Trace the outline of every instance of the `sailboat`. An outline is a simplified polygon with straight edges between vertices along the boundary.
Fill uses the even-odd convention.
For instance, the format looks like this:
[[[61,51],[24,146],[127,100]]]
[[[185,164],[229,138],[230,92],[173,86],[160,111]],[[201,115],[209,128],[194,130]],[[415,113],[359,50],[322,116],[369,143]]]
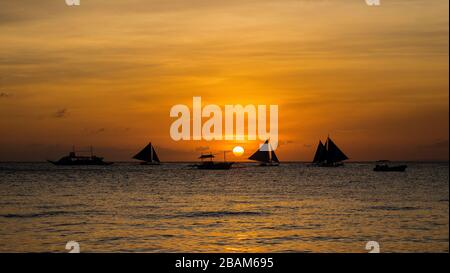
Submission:
[[[154,148],[150,142],[145,148],[133,157],[133,159],[141,160],[142,161],[141,165],[160,165],[160,160]]]
[[[313,162],[315,165],[323,167],[336,167],[344,165],[342,162],[349,159],[339,148],[332,140],[329,136],[325,144],[324,144],[320,140],[313,160]]]
[[[251,156],[247,159],[255,161],[260,162],[260,166],[277,166],[281,163],[280,162],[273,149],[271,145],[267,139],[266,142],[262,145],[260,149],[259,149]]]

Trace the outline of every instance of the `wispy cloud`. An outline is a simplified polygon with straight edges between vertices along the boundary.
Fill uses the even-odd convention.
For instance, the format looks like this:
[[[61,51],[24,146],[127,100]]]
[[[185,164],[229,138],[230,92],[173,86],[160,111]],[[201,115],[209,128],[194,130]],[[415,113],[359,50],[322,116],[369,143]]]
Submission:
[[[449,139],[445,140],[439,139],[441,140],[436,140],[436,141],[429,144],[419,146],[420,148],[425,149],[437,149],[448,150],[449,148]]]
[[[84,131],[86,135],[96,135],[106,133],[107,131],[111,132],[112,131],[118,131],[116,130],[107,130],[106,128],[102,127],[101,128],[91,129],[87,129],[87,127]],[[124,130],[125,132],[127,131],[125,130]]]
[[[204,152],[210,150],[210,147],[208,146],[198,146],[200,147],[196,147],[195,150],[195,151],[200,152]]]
[[[62,109],[60,109],[53,113],[53,117],[58,118],[63,118],[67,117],[68,113],[68,109],[64,108]]]
[[[100,128],[94,132],[97,134],[103,133],[107,130],[105,128]]]
[[[10,98],[11,96],[11,94],[9,93],[4,92],[0,92],[0,98]]]

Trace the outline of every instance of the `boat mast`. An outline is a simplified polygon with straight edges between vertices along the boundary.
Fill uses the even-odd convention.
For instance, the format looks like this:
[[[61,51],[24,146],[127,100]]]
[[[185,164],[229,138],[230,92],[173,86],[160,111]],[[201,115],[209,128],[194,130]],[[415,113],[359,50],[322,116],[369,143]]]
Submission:
[[[153,150],[151,142],[150,145],[150,152],[151,152],[150,156],[151,154],[150,158],[150,162],[154,163],[153,162]]]
[[[273,150],[271,145],[269,141],[268,146],[268,151],[267,151],[269,154],[269,163],[272,163],[273,159],[272,160],[273,156],[272,158],[272,152],[271,154],[272,150]],[[270,140],[271,139],[267,140],[270,141]]]

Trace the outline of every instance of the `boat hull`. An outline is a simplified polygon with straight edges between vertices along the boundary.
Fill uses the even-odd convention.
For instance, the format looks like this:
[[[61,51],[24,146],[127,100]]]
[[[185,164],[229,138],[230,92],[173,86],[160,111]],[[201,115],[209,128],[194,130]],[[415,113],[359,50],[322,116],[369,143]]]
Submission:
[[[49,160],[48,162],[53,164],[57,166],[106,166],[111,165],[114,163],[112,162],[104,162],[82,161],[83,160],[75,161],[71,162],[67,161],[62,162],[58,161],[51,161]]]
[[[279,163],[262,163],[258,166],[263,167],[276,167],[280,165]]]
[[[140,165],[147,166],[157,166],[161,165],[161,163],[151,162],[141,162]]]
[[[344,163],[315,163],[311,166],[320,167],[325,167],[330,168],[343,167],[344,165]]]
[[[206,163],[196,165],[194,166],[198,168],[196,169],[207,170],[228,170],[232,168],[233,162],[222,162],[218,163],[214,162],[204,162]]]

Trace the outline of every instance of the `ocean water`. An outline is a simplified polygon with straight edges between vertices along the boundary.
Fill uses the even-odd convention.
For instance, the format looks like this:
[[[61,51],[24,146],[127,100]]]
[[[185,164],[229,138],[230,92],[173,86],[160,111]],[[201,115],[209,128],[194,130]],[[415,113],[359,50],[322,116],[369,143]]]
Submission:
[[[351,163],[342,168],[316,168],[300,163],[284,164],[278,167],[264,168],[245,163],[229,171],[191,170],[187,164],[166,164],[159,166],[144,166],[122,163],[104,167],[58,167],[43,163],[0,163],[0,252],[66,252],[65,246],[68,241],[78,241],[82,252],[365,252],[367,241],[378,241],[381,252],[449,252],[449,163],[410,163],[406,173],[376,173],[372,171],[373,164]]]

